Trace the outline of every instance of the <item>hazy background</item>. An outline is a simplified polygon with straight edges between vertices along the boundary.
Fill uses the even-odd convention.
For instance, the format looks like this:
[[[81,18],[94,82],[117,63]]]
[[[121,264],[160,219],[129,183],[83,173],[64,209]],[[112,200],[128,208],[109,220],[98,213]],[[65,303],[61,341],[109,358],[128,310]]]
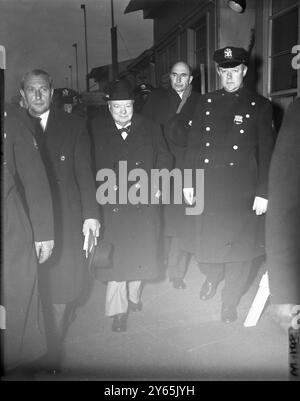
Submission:
[[[78,50],[79,90],[85,90],[85,76],[86,70],[84,24],[84,14],[79,5],[86,4],[89,72],[92,68],[111,63],[111,41],[110,37],[111,19],[111,0],[0,0],[0,44],[5,46],[7,61],[5,74],[6,86],[6,100],[10,101],[12,96],[18,93],[20,79],[25,72],[33,68],[43,68],[53,76],[55,87],[66,87],[67,77],[70,85],[70,72],[69,65],[72,65],[73,73],[73,87],[76,88],[76,74],[75,50],[72,43],[77,43]],[[152,46],[153,42],[152,25],[152,20],[143,20],[142,11],[124,15],[124,11],[130,0],[114,0],[114,10],[115,24],[118,28],[118,57],[119,61],[135,58],[146,49]],[[90,84],[93,91],[92,80]]]

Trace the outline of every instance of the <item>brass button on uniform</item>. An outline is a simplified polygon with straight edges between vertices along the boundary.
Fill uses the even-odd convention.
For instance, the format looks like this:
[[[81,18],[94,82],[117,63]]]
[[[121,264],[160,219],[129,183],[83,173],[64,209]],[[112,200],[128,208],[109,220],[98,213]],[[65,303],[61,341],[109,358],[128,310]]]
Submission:
[[[211,128],[210,127],[206,127],[206,131],[209,132],[211,131]]]
[[[206,147],[210,147],[210,143],[208,141],[206,144]]]
[[[228,164],[231,166],[234,166],[234,163],[232,162]]]
[[[209,98],[207,101],[209,103],[213,102],[211,101],[213,100]]]
[[[206,164],[210,163],[209,162],[209,159],[205,159],[204,162]]]
[[[245,131],[242,129],[240,131],[241,134],[244,134]]]
[[[63,154],[60,159],[61,161],[65,161],[65,156]]]
[[[248,114],[246,114],[246,118],[250,118],[250,115]]]
[[[206,115],[210,115],[210,111],[206,111]]]
[[[234,150],[238,150],[238,146],[236,145],[234,145],[233,148]]]

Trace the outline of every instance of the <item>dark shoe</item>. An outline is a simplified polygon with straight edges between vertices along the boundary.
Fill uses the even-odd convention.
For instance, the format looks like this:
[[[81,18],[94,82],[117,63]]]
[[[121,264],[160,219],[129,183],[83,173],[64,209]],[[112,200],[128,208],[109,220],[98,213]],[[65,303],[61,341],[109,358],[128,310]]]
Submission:
[[[236,306],[226,305],[227,304],[222,304],[221,319],[224,323],[231,323],[237,320],[237,310]]]
[[[125,332],[127,328],[127,314],[123,313],[113,316],[112,331],[117,332]]]
[[[142,302],[140,301],[137,303],[131,302],[133,301],[128,300],[128,310],[135,312],[137,311],[141,311],[143,306]]]
[[[216,293],[219,282],[213,282],[206,280],[202,286],[200,293],[200,299],[204,301],[208,300],[212,298],[213,298]]]
[[[178,279],[174,279],[170,280],[173,282],[173,287],[176,289],[185,289],[186,287],[186,285],[184,281],[182,280],[184,279],[179,278]]]

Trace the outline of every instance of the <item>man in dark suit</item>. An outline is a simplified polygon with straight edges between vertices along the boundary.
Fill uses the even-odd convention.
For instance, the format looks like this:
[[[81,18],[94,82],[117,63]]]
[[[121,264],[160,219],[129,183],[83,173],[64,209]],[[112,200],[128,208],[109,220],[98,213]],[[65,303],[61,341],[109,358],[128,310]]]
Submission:
[[[36,282],[37,270],[43,269],[46,261],[51,255],[54,245],[53,214],[51,194],[46,172],[37,147],[30,132],[24,128],[19,117],[19,110],[15,107],[6,105],[3,138],[2,190],[3,211],[2,253],[2,273],[1,304],[6,308],[6,319],[1,314],[1,324],[6,320],[3,351],[5,373],[24,363],[41,357],[45,352],[45,340],[38,326],[36,313],[37,307],[37,287]]]
[[[149,196],[152,188],[159,200],[159,187],[155,188],[138,180],[134,183],[127,182],[127,174],[133,174],[134,170],[143,171],[150,180],[152,169],[171,168],[171,156],[168,152],[159,126],[133,111],[134,95],[130,84],[127,80],[114,81],[109,88],[107,97],[109,113],[107,117],[100,116],[92,121],[92,132],[95,145],[95,159],[97,172],[97,179],[100,183],[97,192],[97,200],[103,207],[104,241],[113,247],[111,268],[99,269],[98,278],[107,283],[105,312],[107,316],[113,317],[112,330],[119,332],[126,331],[128,310],[139,310],[143,307],[140,299],[142,280],[148,280],[156,278],[160,275],[157,259],[158,236],[160,228],[160,204],[152,204],[152,197],[142,202],[139,197],[147,191]],[[106,175],[109,171],[111,176],[116,177],[116,181],[111,183],[105,181]],[[108,191],[108,200],[103,190],[106,186]],[[130,190],[124,192],[124,186]],[[135,200],[130,197],[131,193]]]
[[[162,88],[153,90],[149,96],[142,110],[142,114],[149,117],[155,122],[161,125],[170,151],[173,156],[174,161],[173,168],[182,168],[182,166],[187,139],[194,112],[195,107],[200,95],[192,89],[193,76],[191,67],[186,62],[178,61],[171,68],[169,75],[170,87],[166,89]],[[173,282],[173,287],[177,289],[183,289],[187,287],[183,280],[190,257],[189,254],[179,249],[179,238],[183,220],[184,210],[182,205],[171,204],[164,207],[164,215],[165,225],[164,230],[167,265],[169,279]]]
[[[55,364],[60,353],[60,347],[68,325],[74,317],[74,309],[83,289],[86,277],[86,260],[87,248],[83,249],[83,243],[90,233],[96,239],[99,235],[98,207],[95,196],[96,191],[91,166],[89,140],[84,121],[80,118],[50,107],[53,94],[52,80],[47,72],[40,70],[33,70],[25,75],[21,83],[21,94],[27,108],[22,117],[25,129],[30,130],[35,139],[45,165],[51,189],[54,208],[54,225],[56,245],[52,257],[39,272],[39,285],[41,289],[43,307],[48,326],[47,330],[49,350],[53,357]]]
[[[247,72],[248,53],[243,49],[229,46],[214,53],[214,60],[217,65],[217,72],[221,81],[222,89],[202,96],[196,107],[192,129],[190,133],[184,168],[204,169],[204,212],[199,216],[186,216],[186,235],[183,239],[184,248],[194,253],[202,271],[206,273],[206,279],[200,292],[200,298],[205,301],[213,297],[221,280],[226,278],[222,294],[221,320],[229,324],[237,319],[237,306],[244,291],[253,259],[265,252],[263,238],[259,238],[259,227],[263,222],[263,214],[267,211],[268,195],[267,188],[269,165],[273,147],[272,108],[270,101],[254,92],[250,91],[242,85]]]
[[[279,133],[271,162],[269,180],[269,199],[268,212],[266,216],[266,251],[272,307],[272,312],[284,327],[289,326],[294,314],[300,313],[300,188],[300,99],[297,99],[289,106]],[[298,309],[292,309],[298,304]]]

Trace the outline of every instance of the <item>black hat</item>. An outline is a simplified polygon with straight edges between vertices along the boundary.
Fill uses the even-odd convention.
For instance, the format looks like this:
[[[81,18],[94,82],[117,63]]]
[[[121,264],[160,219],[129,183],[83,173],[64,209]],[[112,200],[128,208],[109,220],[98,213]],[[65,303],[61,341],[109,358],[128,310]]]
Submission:
[[[106,95],[106,100],[129,100],[134,99],[134,94],[131,85],[129,81],[125,79],[121,79],[123,80],[117,80],[109,84],[109,86]]]
[[[238,65],[247,63],[248,59],[248,53],[245,49],[241,48],[233,47],[229,46],[222,49],[216,50],[213,58],[216,63],[221,67],[228,68],[234,67]]]
[[[168,140],[174,144],[178,146],[183,148],[187,146],[188,139],[188,135],[191,127],[190,122],[190,121],[187,117],[182,114],[175,114],[167,123],[165,126],[165,135]]]

